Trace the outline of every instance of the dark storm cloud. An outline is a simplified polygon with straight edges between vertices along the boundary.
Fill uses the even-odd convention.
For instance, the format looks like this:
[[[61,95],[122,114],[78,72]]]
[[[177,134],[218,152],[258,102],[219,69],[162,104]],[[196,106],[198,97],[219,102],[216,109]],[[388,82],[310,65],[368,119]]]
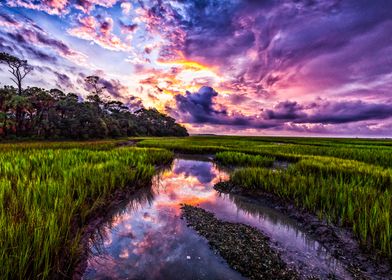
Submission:
[[[168,111],[177,118],[184,122],[196,124],[209,124],[226,125],[257,128],[267,128],[280,126],[281,125],[273,120],[269,121],[265,120],[259,120],[257,115],[250,117],[239,114],[228,114],[227,109],[222,106],[219,110],[214,108],[218,106],[213,99],[215,97],[219,95],[212,87],[202,87],[198,92],[194,93],[188,92],[184,95],[175,95],[176,108],[167,108]]]
[[[391,124],[392,22],[392,1],[388,0],[262,0],[132,0],[132,10],[127,19],[123,13],[119,16],[122,0],[99,1],[95,0],[44,1],[22,0],[15,1],[7,0],[8,6],[26,7],[22,3],[34,3],[35,9],[56,15],[71,22],[68,34],[95,43],[108,50],[121,50],[127,54],[142,51],[144,64],[136,62],[134,74],[141,76],[139,86],[146,86],[146,93],[151,87],[156,94],[148,93],[149,98],[157,103],[162,102],[159,98],[168,92],[175,94],[186,91],[181,86],[183,70],[180,65],[171,68],[171,72],[150,70],[147,62],[154,62],[158,50],[158,63],[163,62],[163,68],[175,61],[198,63],[215,74],[220,79],[200,77],[202,71],[190,68],[189,73],[198,72],[192,79],[192,85],[210,85],[226,94],[222,97],[212,87],[204,87],[196,91],[174,96],[175,108],[168,108],[168,112],[183,122],[201,127],[205,125],[220,125],[235,129],[262,128],[308,132],[327,133],[332,126],[337,131],[357,131],[371,134],[378,129],[385,134],[392,134],[386,127]],[[0,12],[0,50],[58,65],[62,62],[60,56],[68,58],[78,55],[64,43],[54,38],[32,20],[25,17],[15,7],[16,14]],[[111,97],[122,98],[128,91],[118,80],[101,80]],[[127,44],[131,37],[137,38],[137,44]],[[58,80],[67,83],[66,78],[56,75]],[[72,28],[72,21],[80,20]],[[176,80],[176,89],[170,90],[173,85]],[[127,34],[135,32],[135,37]],[[161,84],[169,84],[167,89]],[[65,9],[60,9],[63,2]]]
[[[124,104],[133,111],[136,111],[141,108],[145,108],[144,107],[142,100],[139,97],[131,95],[128,99],[128,101]]]
[[[145,7],[148,11],[148,22],[151,29],[159,29],[172,43],[160,53],[164,57],[169,57],[178,50],[183,51],[187,57],[220,67],[222,72],[233,74],[233,79],[225,87],[253,94],[262,94],[267,96],[278,91],[274,88],[280,83],[294,80],[301,68],[309,67],[305,79],[320,80],[320,87],[327,87],[360,80],[389,73],[392,67],[390,58],[387,63],[378,63],[377,60],[387,57],[391,50],[392,26],[388,25],[391,17],[392,2],[387,0],[369,1],[363,0],[337,1],[232,1],[202,0],[204,1],[181,1],[183,9],[178,9],[168,1],[143,1]],[[346,68],[352,69],[351,74],[347,73]],[[241,66],[241,59],[246,62]]]
[[[3,23],[7,23],[11,25],[16,26],[19,24],[17,20],[15,18],[8,14],[4,13],[0,13],[0,19]]]
[[[193,122],[200,123],[204,123],[216,118],[218,119],[220,114],[223,118],[225,113],[225,112],[218,111],[213,108],[213,98],[219,94],[215,90],[210,87],[202,87],[199,91],[195,93],[187,92],[185,96],[179,95],[175,96],[178,108],[181,112],[185,112],[189,113]]]
[[[93,8],[93,4],[90,1],[86,0],[76,0],[75,3],[76,7],[81,10],[87,13]]]
[[[361,101],[344,101],[330,102],[322,100],[317,101],[309,104],[301,105],[296,102],[287,101],[278,103],[273,109],[266,109],[264,117],[267,119],[273,119],[297,123],[304,123],[337,124],[347,123],[371,120],[380,120],[392,117],[392,102],[386,103],[368,103]]]
[[[0,38],[2,42],[0,44],[0,50],[17,55],[21,55],[22,57],[27,56],[36,59],[40,61],[44,61],[52,63],[57,63],[57,57],[53,55],[47,53],[39,49],[28,43],[25,39],[21,34],[17,34],[6,32],[2,34],[0,33]]]
[[[213,172],[212,173],[211,163],[209,162],[201,162],[197,163],[197,168],[195,168],[195,163],[192,161],[184,161],[184,162],[176,166],[175,167],[173,171],[176,175],[180,175],[184,173],[185,177],[196,177],[200,183],[204,184],[208,184],[209,183],[215,178]]]
[[[267,119],[288,120],[294,120],[302,118],[306,116],[306,114],[302,111],[303,107],[299,104],[296,102],[287,101],[283,102],[280,102],[273,110],[269,109],[265,110],[265,116]]]
[[[288,101],[280,102],[271,109],[260,109],[262,113],[249,116],[244,116],[237,113],[228,113],[227,108],[214,109],[219,105],[213,99],[219,95],[215,90],[209,87],[202,87],[198,92],[194,93],[187,92],[185,95],[179,95],[175,96],[176,104],[176,109],[169,109],[169,111],[182,121],[195,124],[226,125],[253,128],[271,128],[286,127],[290,126],[296,129],[304,129],[292,124],[318,124],[322,125],[331,124],[341,124],[372,120],[380,120],[387,119],[392,117],[392,101],[388,103],[368,103],[361,101],[350,101],[330,102],[323,100],[316,100],[315,102],[302,104],[294,101]],[[324,130],[319,127],[318,130]],[[315,130],[317,126],[312,128]]]
[[[366,103],[362,101],[342,101],[340,102],[328,102],[317,105],[315,105],[316,113],[307,117],[305,120],[301,120],[301,122],[316,123],[323,123],[334,124],[355,122],[369,120],[379,120],[386,119],[392,117],[392,102],[388,103]]]

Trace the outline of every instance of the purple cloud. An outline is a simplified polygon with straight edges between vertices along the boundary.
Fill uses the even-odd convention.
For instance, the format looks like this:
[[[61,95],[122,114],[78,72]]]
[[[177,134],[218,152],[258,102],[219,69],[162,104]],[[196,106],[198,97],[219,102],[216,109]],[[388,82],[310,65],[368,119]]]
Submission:
[[[292,0],[273,1],[191,0],[173,1],[136,0],[132,1],[112,0],[56,0],[46,1],[24,0],[13,1],[7,0],[0,14],[0,50],[12,53],[36,63],[51,74],[52,81],[40,79],[45,86],[55,81],[56,85],[72,86],[72,82],[82,78],[72,73],[93,73],[98,69],[106,69],[102,82],[111,96],[127,102],[131,93],[135,92],[140,97],[128,102],[139,104],[141,98],[150,106],[166,107],[169,113],[184,123],[197,128],[200,133],[204,129],[223,131],[250,130],[255,133],[262,129],[303,133],[349,133],[390,135],[391,116],[392,40],[391,1],[341,0],[322,1]],[[74,92],[83,91],[83,84],[74,83]],[[185,92],[189,88],[201,88],[197,91]],[[55,65],[57,74],[49,68]],[[128,79],[136,83],[123,84]],[[33,74],[34,81],[38,80],[38,74]],[[56,32],[59,25],[62,29]]]
[[[228,114],[227,110],[224,106],[216,104],[213,98],[219,95],[212,87],[203,87],[199,89],[199,91],[194,93],[188,92],[184,95],[175,95],[176,108],[166,108],[170,113],[183,122],[195,124],[204,124],[227,125],[245,127],[264,128],[275,127],[281,125],[273,121],[258,120],[258,116],[252,116],[250,117],[239,114]],[[219,110],[215,108],[219,106]]]
[[[224,125],[237,127],[260,128],[271,128],[275,129],[282,128],[298,131],[310,128],[302,124],[312,124],[311,128],[313,132],[326,132],[326,125],[352,123],[373,120],[383,120],[392,118],[392,100],[388,103],[369,103],[361,101],[342,101],[332,102],[319,99],[314,102],[301,104],[294,101],[288,101],[280,102],[271,109],[267,109],[259,108],[262,113],[245,116],[234,112],[229,112],[227,108],[222,106],[218,110],[214,98],[219,95],[213,88],[207,87],[202,87],[198,92],[192,93],[188,92],[184,95],[179,95],[175,96],[176,104],[176,108],[168,108],[170,113],[184,122],[195,124]],[[255,108],[255,112],[260,111]],[[315,127],[313,124],[319,124]]]

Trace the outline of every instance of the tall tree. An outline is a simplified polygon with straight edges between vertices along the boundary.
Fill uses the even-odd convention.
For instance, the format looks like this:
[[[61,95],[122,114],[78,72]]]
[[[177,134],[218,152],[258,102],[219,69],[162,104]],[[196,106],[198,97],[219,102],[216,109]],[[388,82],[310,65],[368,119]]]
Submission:
[[[23,60],[19,58],[4,52],[0,52],[0,63],[8,65],[8,70],[12,75],[11,80],[16,84],[18,91],[18,96],[13,98],[13,104],[15,108],[16,122],[16,131],[18,136],[20,136],[22,132],[22,128],[24,115],[24,110],[23,105],[27,104],[25,98],[21,96],[23,92],[22,83],[25,78],[34,68],[28,64],[27,60]]]
[[[12,117],[11,119],[10,113],[11,103],[12,97],[16,95],[16,90],[14,87],[5,86],[5,87],[0,89],[0,135],[6,137],[8,133],[9,127],[12,126],[13,122]]]
[[[6,86],[0,89],[0,136],[7,137],[21,137],[91,139],[111,137],[138,136],[188,136],[185,128],[175,122],[175,120],[153,109],[141,108],[135,112],[130,106],[104,96],[104,85],[98,76],[89,76],[85,78],[86,88],[90,93],[84,101],[80,99],[78,95],[73,93],[66,94],[58,89],[47,90],[35,87],[22,88],[22,82],[32,69],[26,61],[5,53],[0,53],[0,64],[6,65],[12,76],[12,80],[18,87]]]
[[[18,94],[22,96],[22,82],[27,75],[33,70],[33,67],[28,64],[27,60],[23,60],[16,57],[7,53],[1,52],[0,55],[0,63],[7,64],[9,68],[9,72],[11,73],[13,77],[11,79],[16,85],[18,89]]]
[[[100,85],[99,81],[100,79],[100,77],[96,76],[87,76],[85,79],[88,89],[92,89],[91,93],[87,98],[89,101],[94,102],[101,103],[101,98],[103,91],[105,88],[104,86]]]

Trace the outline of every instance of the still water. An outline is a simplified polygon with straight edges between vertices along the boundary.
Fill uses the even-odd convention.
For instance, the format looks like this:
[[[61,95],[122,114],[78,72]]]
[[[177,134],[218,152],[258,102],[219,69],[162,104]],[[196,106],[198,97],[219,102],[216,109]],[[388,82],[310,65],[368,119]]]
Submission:
[[[180,218],[181,213],[180,204],[184,203],[199,206],[214,213],[217,217],[228,221],[245,223],[258,228],[265,234],[271,238],[272,246],[280,251],[283,259],[298,269],[304,275],[316,275],[325,279],[331,273],[342,279],[351,279],[340,263],[330,256],[322,246],[299,229],[295,222],[273,209],[253,202],[244,197],[230,194],[220,194],[212,188],[215,183],[229,178],[228,174],[218,168],[206,157],[182,157],[176,158],[170,170],[165,171],[154,178],[152,187],[140,190],[132,198],[126,207],[114,215],[110,222],[99,228],[91,242],[91,253],[83,279],[244,279],[239,273],[231,269],[221,257],[210,250],[206,240],[198,235],[193,229],[187,227],[185,221]]]

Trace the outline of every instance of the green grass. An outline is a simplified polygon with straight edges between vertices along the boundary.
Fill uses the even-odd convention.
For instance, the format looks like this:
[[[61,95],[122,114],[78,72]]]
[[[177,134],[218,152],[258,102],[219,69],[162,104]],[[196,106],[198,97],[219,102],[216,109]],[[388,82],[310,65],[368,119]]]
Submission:
[[[392,140],[317,138],[264,137],[210,136],[195,136],[190,138],[172,139],[159,139],[153,138],[141,140],[137,145],[147,147],[159,147],[178,152],[203,153],[216,154],[217,163],[239,167],[231,175],[232,182],[239,186],[256,192],[260,190],[272,193],[287,200],[292,201],[297,207],[304,208],[322,218],[341,226],[350,227],[361,243],[381,254],[387,256],[392,260],[391,246],[392,242],[392,218],[390,213],[392,204]],[[286,160],[292,162],[287,170],[273,170],[262,168],[271,166],[269,159]]]
[[[221,164],[223,165],[230,166],[242,166],[265,167],[272,167],[275,160],[274,158],[262,156],[260,155],[249,155],[244,153],[234,152],[218,152],[215,156],[216,161]]]
[[[304,208],[333,223],[350,228],[361,243],[392,259],[392,218],[390,212],[392,208],[392,140],[299,138],[279,137],[196,136],[185,138],[135,138],[141,148],[117,147],[123,140],[76,142],[29,142],[0,144],[0,272],[3,279],[46,279],[62,273],[68,274],[80,254],[80,238],[84,228],[95,211],[104,205],[117,190],[129,190],[136,186],[149,183],[155,171],[154,166],[170,162],[174,155],[169,151],[198,154],[214,154],[218,163],[238,168],[231,174],[231,180],[236,184],[252,191],[267,191],[292,202],[300,208]],[[288,170],[274,170],[267,168],[272,166],[274,159],[290,161]]]
[[[59,147],[68,149],[57,149],[57,144],[48,144],[33,144],[34,147],[15,149],[1,147],[0,165],[0,273],[3,279],[45,279],[69,273],[72,269],[72,265],[77,259],[80,253],[80,239],[82,230],[95,210],[103,206],[115,191],[122,190],[128,190],[144,184],[148,184],[155,172],[154,166],[171,162],[173,155],[169,151],[157,149],[124,148],[108,149],[107,143],[85,143],[80,145],[76,143],[62,143]],[[75,149],[78,145],[82,147]]]
[[[381,190],[392,189],[392,168],[385,168],[378,166],[352,160],[348,160],[329,157],[311,156],[306,156],[295,164],[293,169],[297,171],[301,174],[313,174],[326,179],[330,177],[338,178],[345,182],[357,182],[360,186],[365,184],[372,186]]]
[[[105,150],[113,148],[127,141],[127,139],[121,139],[119,140],[109,140],[87,141],[39,141],[41,142],[34,141],[12,142],[6,142],[0,143],[0,151],[19,150],[42,149],[69,149],[80,148],[94,150]]]
[[[324,156],[345,159],[350,159],[384,167],[392,167],[392,141],[382,140],[356,139],[325,139],[315,138],[251,137],[222,136],[195,136],[186,138],[166,138],[162,139],[156,138],[145,139],[139,142],[137,146],[146,147],[159,147],[178,152],[189,153],[197,153],[212,154],[225,151],[234,151],[265,156],[269,157],[273,157],[279,160],[296,161],[305,155],[314,156]]]
[[[282,171],[270,170],[263,168],[249,168],[239,169],[234,172],[231,177],[231,181],[235,184],[244,188],[256,191],[260,190],[270,192],[280,197],[294,202],[296,206],[306,209],[331,222],[351,228],[362,244],[372,247],[384,255],[391,257],[391,253],[392,229],[390,212],[392,208],[391,190],[381,190],[374,185],[371,180],[362,180],[354,177],[348,180],[338,176],[322,176],[308,172],[302,172],[294,166],[287,171]]]

